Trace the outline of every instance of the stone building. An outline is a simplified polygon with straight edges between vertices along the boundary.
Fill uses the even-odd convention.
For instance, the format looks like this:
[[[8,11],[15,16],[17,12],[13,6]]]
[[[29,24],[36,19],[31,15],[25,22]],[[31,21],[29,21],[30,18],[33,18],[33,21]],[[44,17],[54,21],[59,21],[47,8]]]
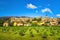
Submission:
[[[19,22],[18,21],[17,26],[23,26],[25,25],[21,22]]]
[[[4,22],[3,25],[3,26],[7,26],[5,27],[9,26],[9,23],[8,22]]]
[[[58,25],[58,19],[57,18],[53,18],[52,20],[51,18],[50,24],[54,26]]]
[[[31,26],[31,23],[27,23],[25,24],[23,25],[25,26]]]
[[[58,21],[58,18],[49,18],[46,14],[46,17],[42,18],[38,19],[40,18],[35,19],[33,18],[24,18],[12,17],[10,18],[9,22],[7,21],[3,23],[3,26],[9,26],[11,24],[13,26],[31,26],[31,24],[40,25],[49,25],[47,26],[54,25],[52,26],[59,25],[60,24],[60,20],[59,22],[60,18]],[[34,19],[34,20],[33,21],[33,19]]]

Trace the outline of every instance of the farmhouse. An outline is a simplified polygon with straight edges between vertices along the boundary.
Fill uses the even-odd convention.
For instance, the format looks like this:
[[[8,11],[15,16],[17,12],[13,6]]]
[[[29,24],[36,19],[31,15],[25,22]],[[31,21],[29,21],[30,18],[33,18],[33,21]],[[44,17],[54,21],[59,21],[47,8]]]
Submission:
[[[51,20],[50,23],[52,25],[58,25],[58,20],[59,19],[55,18]]]
[[[26,23],[26,24],[23,25],[25,26],[31,26],[31,24],[30,23]]]
[[[17,26],[23,26],[25,25],[21,22],[19,22],[18,21]]]
[[[4,22],[3,25],[3,26],[7,26],[5,27],[9,26],[9,23],[8,22]]]

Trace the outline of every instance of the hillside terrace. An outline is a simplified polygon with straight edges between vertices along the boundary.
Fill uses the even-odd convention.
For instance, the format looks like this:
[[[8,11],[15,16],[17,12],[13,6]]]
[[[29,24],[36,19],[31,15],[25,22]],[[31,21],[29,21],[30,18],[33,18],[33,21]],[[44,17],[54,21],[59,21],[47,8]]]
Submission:
[[[56,25],[60,26],[60,19],[58,18],[50,18],[47,16],[43,18],[42,17],[38,17],[34,18],[27,17],[23,16],[25,17],[4,17],[0,19],[1,22],[2,20],[1,24],[0,22],[1,26],[33,26],[31,25],[39,26],[43,25],[54,26],[58,26]],[[3,21],[3,19],[4,19],[4,20]]]

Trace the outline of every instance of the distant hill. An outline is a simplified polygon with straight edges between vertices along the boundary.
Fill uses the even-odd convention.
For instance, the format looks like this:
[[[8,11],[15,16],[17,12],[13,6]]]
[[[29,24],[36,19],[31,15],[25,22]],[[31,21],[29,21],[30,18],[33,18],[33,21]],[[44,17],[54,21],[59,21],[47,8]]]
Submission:
[[[21,18],[29,18],[31,17],[23,16],[20,17],[16,16],[3,16],[5,17],[0,17],[0,21],[5,21],[12,17]]]

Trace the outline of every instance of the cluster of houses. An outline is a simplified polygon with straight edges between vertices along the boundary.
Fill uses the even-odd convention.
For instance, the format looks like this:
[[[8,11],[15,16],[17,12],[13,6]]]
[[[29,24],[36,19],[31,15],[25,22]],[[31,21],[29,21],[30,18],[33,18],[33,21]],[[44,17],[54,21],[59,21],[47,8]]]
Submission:
[[[42,25],[46,25],[51,26],[49,25],[54,26],[60,25],[60,19],[58,18],[50,18],[47,16],[43,18],[42,17],[30,18],[28,18],[24,17],[26,18],[19,17],[21,18],[16,17],[12,17],[7,20],[3,23],[3,26],[29,26],[36,25],[41,26]]]

